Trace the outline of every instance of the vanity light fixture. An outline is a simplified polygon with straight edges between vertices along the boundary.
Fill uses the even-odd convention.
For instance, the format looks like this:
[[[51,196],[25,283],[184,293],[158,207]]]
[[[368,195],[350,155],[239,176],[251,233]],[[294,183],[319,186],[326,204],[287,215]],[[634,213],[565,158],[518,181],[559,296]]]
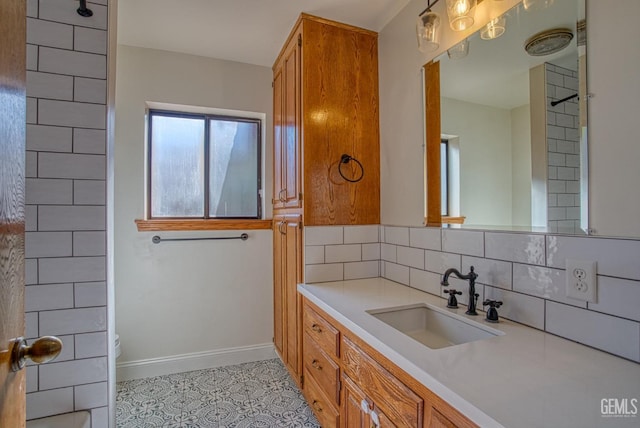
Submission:
[[[431,9],[439,0],[432,1],[428,0],[428,4],[426,9],[420,13],[418,17],[416,29],[418,41],[418,47],[421,52],[435,51],[439,47],[440,31],[440,19],[439,15],[431,10]]]
[[[457,59],[461,59],[467,56],[469,52],[469,45],[470,43],[468,37],[446,51],[449,58],[454,60]]]
[[[474,22],[475,8],[478,0],[446,0],[447,8],[447,12],[451,29],[455,31],[462,31],[472,26]]]
[[[504,15],[497,18],[491,20],[481,31],[480,35],[481,39],[486,40],[490,40],[495,39],[501,36],[505,32],[506,28],[506,19]]]

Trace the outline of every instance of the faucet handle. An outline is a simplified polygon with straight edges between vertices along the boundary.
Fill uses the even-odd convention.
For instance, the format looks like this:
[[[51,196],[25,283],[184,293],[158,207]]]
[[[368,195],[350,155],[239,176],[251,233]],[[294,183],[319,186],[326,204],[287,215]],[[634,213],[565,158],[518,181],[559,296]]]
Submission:
[[[458,291],[454,289],[445,290],[445,293],[450,295],[449,296],[447,304],[447,308],[458,308],[458,304],[457,300],[456,295],[460,295],[463,293],[460,291]]]
[[[498,313],[496,308],[499,308],[503,303],[502,301],[498,301],[489,299],[487,299],[483,302],[483,306],[489,306],[486,313],[486,319],[488,322],[495,323],[499,322],[499,318]]]
[[[491,308],[499,308],[503,303],[502,301],[498,301],[489,299],[485,299],[484,303],[483,301],[483,306],[487,306],[487,305]]]

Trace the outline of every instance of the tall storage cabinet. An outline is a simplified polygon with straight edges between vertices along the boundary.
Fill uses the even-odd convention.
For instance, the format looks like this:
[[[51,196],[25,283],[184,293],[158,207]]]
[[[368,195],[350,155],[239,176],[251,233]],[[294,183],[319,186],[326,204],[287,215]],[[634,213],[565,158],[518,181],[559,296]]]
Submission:
[[[380,224],[379,170],[378,63],[377,33],[302,13],[273,66],[273,122],[274,166],[273,199],[274,225],[274,344],[295,380],[302,385],[302,339],[300,299],[296,291],[297,283],[303,282],[302,225],[334,225]],[[343,154],[355,159],[345,163],[341,163]]]

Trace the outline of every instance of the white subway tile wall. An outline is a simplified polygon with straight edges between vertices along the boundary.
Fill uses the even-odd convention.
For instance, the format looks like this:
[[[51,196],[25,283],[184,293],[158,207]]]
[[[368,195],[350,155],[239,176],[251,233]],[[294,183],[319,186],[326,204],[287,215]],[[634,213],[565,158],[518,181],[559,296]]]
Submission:
[[[63,339],[63,352],[55,361],[40,366],[30,365],[27,370],[27,420],[80,410],[91,410],[93,427],[108,426],[107,363],[106,238],[105,234],[106,174],[107,12],[107,1],[91,1],[89,5],[95,16],[89,18],[80,17],[76,12],[77,6],[67,0],[27,0],[27,90],[28,102],[26,196],[27,232],[25,241],[27,286],[25,291],[26,335],[31,340],[41,335],[54,334]]]
[[[380,262],[379,225],[367,225],[363,226],[334,226],[304,227],[305,259],[305,281],[309,283],[326,282],[348,279],[360,279],[380,276]]]
[[[579,342],[640,363],[640,314],[637,309],[640,305],[640,239],[595,238],[538,234],[388,226],[380,226],[378,243],[368,242],[368,238],[362,237],[362,261],[335,263],[336,254],[356,254],[359,243],[340,241],[342,237],[359,235],[349,230],[360,226],[305,227],[305,282],[312,283],[380,276],[444,298],[444,288],[440,284],[441,275],[451,266],[466,273],[472,265],[478,275],[476,291],[480,310],[484,299],[502,300],[504,304],[498,311],[502,317]],[[565,297],[565,263],[567,258],[596,261],[597,267],[598,293],[597,303],[587,303]],[[464,292],[458,298],[460,306],[468,303],[468,282],[450,276],[449,287]],[[327,250],[333,254],[331,261],[324,259]],[[307,240],[308,235],[313,238],[312,243]]]
[[[547,126],[548,158],[549,173],[548,180],[548,227],[555,232],[565,232],[572,233],[580,229],[580,157],[580,122],[577,97],[551,107],[551,102],[576,94],[578,90],[577,71],[546,63],[545,72],[547,87]],[[576,61],[576,70],[578,65]]]

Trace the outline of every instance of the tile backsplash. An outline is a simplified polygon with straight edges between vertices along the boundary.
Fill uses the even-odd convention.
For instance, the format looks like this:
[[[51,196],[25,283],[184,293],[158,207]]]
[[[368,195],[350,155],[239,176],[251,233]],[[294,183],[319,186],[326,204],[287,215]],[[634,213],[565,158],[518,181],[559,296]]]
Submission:
[[[311,283],[375,277],[379,276],[445,298],[439,278],[450,266],[467,273],[472,265],[477,275],[479,302],[487,298],[501,300],[504,304],[499,310],[500,316],[640,363],[640,240],[502,232],[370,225],[366,226],[325,226],[305,228],[305,282]],[[596,261],[598,296],[596,304],[565,298],[565,262],[567,258]],[[458,300],[466,305],[468,283],[451,277],[449,286],[464,292]]]

